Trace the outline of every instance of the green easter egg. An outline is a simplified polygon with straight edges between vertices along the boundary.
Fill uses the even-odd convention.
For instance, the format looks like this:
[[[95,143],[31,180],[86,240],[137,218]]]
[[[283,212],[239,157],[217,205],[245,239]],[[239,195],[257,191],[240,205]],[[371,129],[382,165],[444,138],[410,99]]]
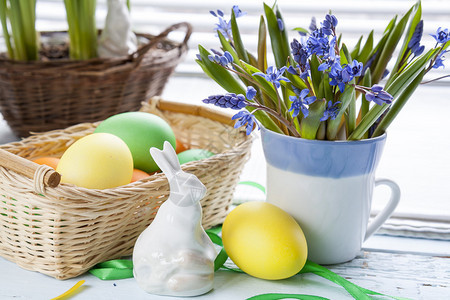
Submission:
[[[210,157],[214,155],[215,154],[207,150],[201,149],[190,149],[182,152],[177,155],[179,160],[180,164],[183,164],[191,161],[195,161],[203,159]]]
[[[134,168],[142,170],[149,173],[159,170],[159,168],[151,156],[149,150],[152,146],[162,150],[164,141],[168,141],[175,149],[176,143],[175,134],[167,122],[158,116],[150,113],[142,112],[127,112],[115,115],[101,122],[94,132],[102,132],[114,134],[122,139],[127,145],[132,153]]]

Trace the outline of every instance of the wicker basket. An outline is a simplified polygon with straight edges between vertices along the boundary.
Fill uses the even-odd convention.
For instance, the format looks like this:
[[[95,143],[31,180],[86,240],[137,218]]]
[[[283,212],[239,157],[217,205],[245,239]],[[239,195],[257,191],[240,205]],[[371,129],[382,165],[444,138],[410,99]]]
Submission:
[[[116,188],[103,190],[87,189],[63,183],[54,188],[44,185],[45,170],[51,169],[45,166],[40,166],[21,157],[32,159],[48,155],[61,155],[70,144],[93,131],[98,123],[82,123],[63,130],[57,130],[31,136],[21,141],[0,146],[0,233],[0,255],[26,269],[40,272],[59,279],[67,279],[83,273],[99,262],[131,254],[135,242],[140,233],[151,223],[160,205],[168,198],[169,186],[166,178],[161,172],[140,181]],[[164,101],[157,98],[143,105],[141,110],[157,114],[169,122],[180,142],[191,147],[208,149],[217,154],[209,158],[184,164],[182,169],[195,175],[207,186],[207,194],[201,201],[203,209],[203,227],[208,228],[223,222],[232,199],[233,193],[243,167],[250,154],[252,138],[232,127],[229,116],[203,107]],[[24,176],[28,168],[37,170],[33,176]],[[13,158],[4,157],[4,152]]]
[[[104,59],[98,58],[82,61],[78,61],[66,59],[56,59],[25,62],[11,60],[4,57],[0,59],[0,109],[3,116],[15,134],[22,137],[28,136],[32,132],[40,132],[63,128],[80,123],[98,121],[121,112],[138,110],[142,102],[154,96],[161,95],[165,84],[179,62],[187,51],[187,42],[193,30],[188,23],[180,23],[171,26],[159,35],[137,34],[142,44],[136,52],[128,56]],[[181,43],[172,41],[167,38],[169,33],[180,28],[186,30],[186,36]],[[47,53],[53,51],[49,45]]]

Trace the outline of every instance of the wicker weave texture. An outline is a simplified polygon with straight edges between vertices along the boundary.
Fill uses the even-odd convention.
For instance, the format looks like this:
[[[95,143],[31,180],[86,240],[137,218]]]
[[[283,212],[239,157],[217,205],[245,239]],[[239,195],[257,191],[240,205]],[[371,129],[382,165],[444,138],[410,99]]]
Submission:
[[[8,124],[16,135],[23,137],[29,136],[30,132],[40,132],[63,128],[80,123],[100,121],[112,115],[122,112],[139,110],[142,101],[161,94],[168,79],[187,51],[187,42],[191,34],[192,30],[188,23],[179,23],[172,26],[157,36],[145,34],[137,34],[141,41],[141,46],[134,54],[120,58],[113,58],[103,59],[97,58],[84,61],[75,61],[67,59],[45,60],[26,62],[15,61],[5,58],[0,58],[0,110]],[[171,32],[180,28],[186,30],[186,35],[183,42],[176,42],[168,39],[167,35]]]
[[[59,279],[66,279],[80,275],[99,262],[131,254],[135,242],[140,233],[151,223],[161,205],[169,196],[169,186],[166,178],[161,172],[140,181],[112,189],[98,190],[82,188],[67,184],[61,184],[55,188],[44,187],[42,195],[36,192],[36,182],[40,182],[43,178],[27,178],[0,165],[0,255],[26,269],[37,271]],[[242,132],[235,130],[230,126],[203,116],[196,115],[198,111],[196,107],[192,105],[191,114],[161,109],[161,104],[166,102],[155,99],[149,104],[145,104],[141,110],[154,113],[166,119],[173,128],[178,139],[184,144],[196,148],[208,149],[218,154],[206,159],[182,165],[183,170],[195,174],[207,188],[207,193],[201,202],[203,209],[203,227],[208,228],[222,223],[226,215],[242,169],[250,154],[252,140]],[[57,130],[32,136],[21,141],[0,146],[3,149],[23,157],[31,159],[46,155],[61,155],[70,144],[93,131],[98,123],[84,123],[61,130]]]

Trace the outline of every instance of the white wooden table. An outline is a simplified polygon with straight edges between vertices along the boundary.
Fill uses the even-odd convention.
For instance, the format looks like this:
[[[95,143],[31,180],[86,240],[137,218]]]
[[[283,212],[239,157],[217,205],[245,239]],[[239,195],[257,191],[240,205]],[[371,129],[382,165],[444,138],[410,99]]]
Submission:
[[[327,267],[331,270],[352,282],[361,286],[384,294],[415,299],[426,299],[441,300],[450,299],[450,256],[443,257],[439,256],[362,251],[360,255],[350,262]],[[25,270],[10,262],[0,257],[0,299],[50,299],[61,294],[82,279],[86,281],[70,299],[94,299],[99,300],[106,299],[110,300],[133,299],[181,299],[177,298],[150,295],[141,290],[134,279],[103,281],[89,274],[84,275],[64,281],[60,281],[38,273]],[[268,281],[255,278],[245,274],[237,273],[230,271],[220,270],[215,273],[214,288],[209,294],[189,299],[215,299],[219,300],[244,299],[262,293],[291,293],[316,295],[332,299],[353,299],[342,287],[313,274],[300,274],[285,280],[275,281]]]

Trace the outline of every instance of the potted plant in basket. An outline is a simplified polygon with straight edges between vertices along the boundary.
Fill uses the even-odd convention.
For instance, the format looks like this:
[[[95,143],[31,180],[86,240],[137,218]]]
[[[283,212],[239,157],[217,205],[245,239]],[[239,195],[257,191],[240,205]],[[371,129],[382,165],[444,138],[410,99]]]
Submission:
[[[140,109],[142,101],[156,95],[160,95],[167,80],[187,50],[187,42],[192,31],[191,26],[187,23],[174,24],[158,35],[135,33],[131,30],[129,11],[126,0],[108,0],[108,11],[103,30],[97,30],[95,21],[96,1],[90,0],[64,0],[69,32],[37,32],[35,27],[36,15],[36,0],[24,1],[0,0],[0,19],[7,52],[0,54],[0,108],[5,119],[15,134],[19,136],[27,136],[33,131],[45,131],[63,128],[80,123],[100,121],[114,114]],[[187,30],[183,42],[176,42],[166,39],[169,33],[180,28]]]
[[[198,63],[206,74],[222,86],[228,94],[209,96],[204,102],[240,111],[232,117],[237,120],[235,127],[246,126],[248,135],[255,128],[261,128],[263,148],[267,162],[267,201],[274,203],[293,215],[303,228],[308,244],[308,258],[318,263],[337,263],[353,259],[361,248],[362,241],[367,238],[390,216],[398,202],[400,194],[398,186],[391,180],[375,180],[374,175],[386,137],[386,130],[430,70],[441,66],[450,41],[448,29],[439,28],[432,36],[437,44],[427,51],[420,43],[422,35],[421,5],[420,0],[401,17],[395,16],[388,24],[380,40],[375,43],[372,31],[365,40],[362,35],[355,47],[349,48],[338,33],[338,18],[328,13],[319,26],[314,22],[307,28],[294,28],[301,36],[289,41],[282,14],[277,6],[270,7],[264,3],[264,15],[260,18],[257,55],[250,54],[246,49],[240,35],[237,19],[245,14],[235,5],[229,21],[222,11],[210,12],[218,21],[216,28],[222,51],[208,50],[199,45]],[[367,228],[373,187],[380,184],[388,185],[392,189],[391,199],[386,207]],[[275,65],[268,65],[267,48],[267,32],[273,51]],[[389,72],[387,66],[397,48],[398,54]]]

